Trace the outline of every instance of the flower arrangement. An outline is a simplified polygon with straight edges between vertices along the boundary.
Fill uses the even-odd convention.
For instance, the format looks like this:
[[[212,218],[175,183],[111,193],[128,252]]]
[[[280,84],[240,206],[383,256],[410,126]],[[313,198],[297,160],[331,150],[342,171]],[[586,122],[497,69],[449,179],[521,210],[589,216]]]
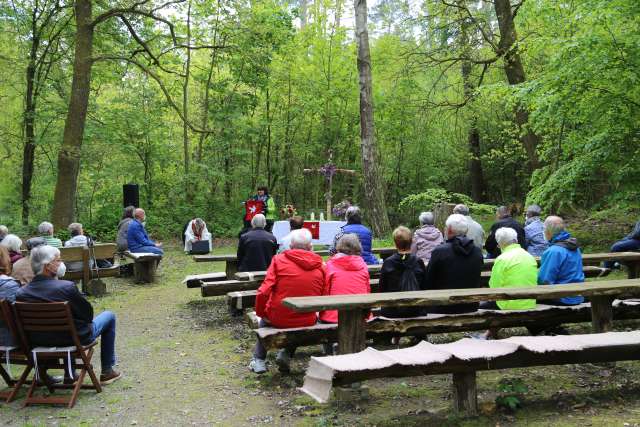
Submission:
[[[280,210],[281,216],[284,218],[290,218],[296,215],[297,215],[297,211],[294,205],[292,204],[287,204],[281,209]]]
[[[344,218],[346,211],[351,205],[350,201],[344,200],[343,201],[335,205],[332,209],[332,215],[337,218]]]

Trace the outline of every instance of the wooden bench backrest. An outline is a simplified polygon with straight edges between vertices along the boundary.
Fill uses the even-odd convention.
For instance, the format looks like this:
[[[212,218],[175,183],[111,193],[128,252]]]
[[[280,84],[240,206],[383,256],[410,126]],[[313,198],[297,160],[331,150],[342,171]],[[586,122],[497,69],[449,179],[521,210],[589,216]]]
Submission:
[[[95,259],[104,259],[113,258],[115,253],[117,252],[117,245],[113,243],[99,243],[101,244],[96,244],[92,247],[88,249],[91,257],[95,255]]]
[[[84,247],[70,247],[66,248],[60,248],[60,256],[63,262],[68,262],[83,261],[83,255]]]
[[[640,278],[631,280],[618,280],[557,285],[549,285],[523,288],[461,289],[384,293],[356,295],[337,295],[331,296],[286,298],[282,303],[286,306],[300,312],[309,312],[336,309],[340,310],[363,309],[370,309],[371,307],[422,306],[445,305],[486,301],[494,301],[514,299],[547,299],[558,298],[576,295],[589,296],[640,296]]]

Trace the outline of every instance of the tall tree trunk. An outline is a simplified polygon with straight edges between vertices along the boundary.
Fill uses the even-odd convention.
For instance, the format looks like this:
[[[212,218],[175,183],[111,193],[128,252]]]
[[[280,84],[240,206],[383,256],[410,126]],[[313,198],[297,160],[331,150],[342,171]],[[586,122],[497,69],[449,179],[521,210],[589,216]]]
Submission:
[[[360,117],[362,166],[367,208],[371,226],[375,235],[380,236],[386,236],[390,231],[390,225],[386,207],[384,190],[378,164],[377,147],[375,138],[374,111],[372,92],[372,74],[367,25],[367,5],[366,0],[355,0],[355,14],[356,38],[358,50],[358,57],[357,62],[359,74],[360,96]]]
[[[75,46],[75,53],[72,84],[68,112],[65,123],[62,145],[58,154],[58,171],[52,213],[52,220],[55,227],[59,229],[66,226],[74,220],[75,216],[74,203],[76,199],[77,183],[80,164],[82,142],[89,100],[92,60],[93,28],[91,24],[92,0],[76,0],[74,7],[76,23]]]
[[[193,185],[191,185],[190,172],[190,158],[188,116],[188,89],[190,77],[191,49],[187,47],[186,51],[185,74],[183,85],[183,112],[184,116],[183,125],[183,140],[184,162],[184,175],[185,194],[187,201],[191,202],[193,197]],[[191,46],[191,28],[190,24],[191,10],[191,1],[189,1],[187,8],[187,36],[186,45]]]
[[[507,79],[510,85],[516,85],[526,81],[526,77],[520,56],[519,55],[516,44],[517,40],[517,35],[514,22],[514,18],[510,0],[494,0],[494,6],[499,25],[500,35],[499,49],[503,56],[504,68]],[[516,108],[515,115],[515,121],[520,131],[520,140],[524,147],[529,159],[529,170],[532,172],[539,167],[539,161],[536,149],[539,143],[539,138],[528,126],[529,114],[525,107],[520,105]]]
[[[37,35],[35,16],[32,21],[33,25],[32,30],[33,37],[30,50],[29,61],[26,71],[26,87],[25,98],[24,121],[24,139],[22,173],[22,192],[21,196],[22,210],[22,222],[25,226],[28,224],[30,209],[31,189],[35,151],[35,128],[36,100],[34,96],[37,53],[40,39]]]
[[[480,137],[477,125],[477,118],[475,112],[471,112],[471,117],[469,122],[468,135],[468,143],[470,155],[469,168],[472,194],[472,198],[478,202],[484,201],[485,195],[485,185],[481,160]],[[473,96],[474,86],[471,80],[471,70],[472,64],[468,61],[463,61],[461,68],[464,88],[465,98],[469,99]]]

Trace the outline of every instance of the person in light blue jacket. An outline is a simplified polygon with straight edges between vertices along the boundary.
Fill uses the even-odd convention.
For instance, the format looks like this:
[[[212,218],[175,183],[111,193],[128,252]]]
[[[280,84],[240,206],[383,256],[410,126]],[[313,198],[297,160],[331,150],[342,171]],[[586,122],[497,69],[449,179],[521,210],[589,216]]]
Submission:
[[[541,256],[549,246],[549,243],[544,235],[544,227],[540,217],[541,213],[541,208],[537,205],[531,205],[527,208],[526,215],[526,219],[524,228],[527,247],[527,251],[533,256]]]

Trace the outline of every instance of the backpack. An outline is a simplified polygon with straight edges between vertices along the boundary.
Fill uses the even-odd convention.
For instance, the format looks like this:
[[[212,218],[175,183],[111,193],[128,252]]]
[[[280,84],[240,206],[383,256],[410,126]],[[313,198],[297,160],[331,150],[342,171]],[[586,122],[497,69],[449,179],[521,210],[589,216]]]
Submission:
[[[413,269],[413,263],[407,262],[403,262],[404,267],[400,280],[399,286],[401,292],[417,291],[421,290],[418,282],[415,276]],[[405,261],[404,258],[403,256],[403,261]]]

